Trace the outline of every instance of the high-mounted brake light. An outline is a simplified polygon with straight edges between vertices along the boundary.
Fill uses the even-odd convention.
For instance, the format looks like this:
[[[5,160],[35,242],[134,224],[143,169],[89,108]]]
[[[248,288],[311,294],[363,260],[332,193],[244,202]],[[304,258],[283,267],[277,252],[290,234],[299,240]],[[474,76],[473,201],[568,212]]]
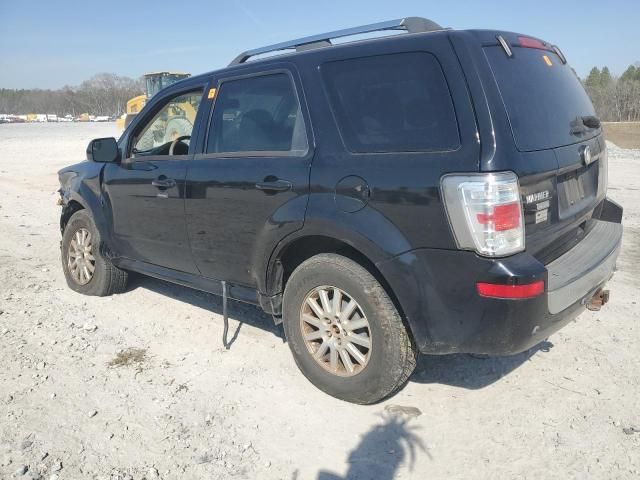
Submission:
[[[524,250],[524,222],[517,176],[511,172],[462,175],[446,175],[440,180],[446,208],[450,222],[458,247],[462,249],[475,250],[478,254],[486,256],[505,256]]]
[[[544,281],[540,280],[529,284],[517,285],[509,285],[478,282],[476,286],[478,294],[485,297],[508,299],[523,299],[536,297],[544,292]]]
[[[543,42],[537,39],[523,36],[518,37],[519,46],[525,48],[529,48],[545,50],[549,49]]]

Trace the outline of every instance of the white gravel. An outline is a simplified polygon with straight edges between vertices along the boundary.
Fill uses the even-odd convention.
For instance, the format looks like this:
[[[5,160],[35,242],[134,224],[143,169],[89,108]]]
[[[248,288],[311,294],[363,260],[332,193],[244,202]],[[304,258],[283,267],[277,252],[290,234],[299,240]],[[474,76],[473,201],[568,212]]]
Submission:
[[[60,265],[56,170],[83,158],[88,140],[115,134],[114,124],[0,125],[0,412],[0,478],[8,478],[27,468],[24,478],[94,479],[180,479],[241,478],[279,479],[392,478],[639,478],[640,470],[640,418],[640,152],[610,148],[610,196],[625,206],[625,239],[618,272],[611,283],[612,301],[600,312],[586,312],[541,347],[516,357],[481,360],[467,356],[421,357],[418,369],[404,390],[383,404],[365,407],[340,402],[319,392],[297,371],[281,333],[269,317],[250,305],[231,303],[231,334],[243,325],[229,352],[222,348],[221,302],[219,298],[151,279],[136,277],[127,293],[110,298],[83,297],[66,288]]]

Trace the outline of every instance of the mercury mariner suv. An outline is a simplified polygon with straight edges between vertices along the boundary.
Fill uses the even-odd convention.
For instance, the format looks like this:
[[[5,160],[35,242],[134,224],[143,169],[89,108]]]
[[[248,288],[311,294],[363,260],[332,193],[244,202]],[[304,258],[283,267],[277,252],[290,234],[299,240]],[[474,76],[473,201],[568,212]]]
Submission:
[[[599,119],[577,76],[558,47],[534,37],[502,31],[446,29],[427,19],[410,17],[295,40],[241,53],[228,67],[179,81],[152,97],[119,138],[99,138],[88,144],[87,161],[60,170],[62,263],[69,287],[80,293],[103,296],[125,291],[128,272],[138,272],[229,298],[255,304],[281,323],[296,363],[304,375],[327,394],[355,403],[377,402],[401,388],[414,370],[417,353],[442,354],[457,352],[502,355],[524,351],[541,342],[588,307],[597,308],[609,298],[603,287],[614,271],[622,236],[622,208],[607,198],[607,152]],[[358,34],[358,41],[332,40]]]

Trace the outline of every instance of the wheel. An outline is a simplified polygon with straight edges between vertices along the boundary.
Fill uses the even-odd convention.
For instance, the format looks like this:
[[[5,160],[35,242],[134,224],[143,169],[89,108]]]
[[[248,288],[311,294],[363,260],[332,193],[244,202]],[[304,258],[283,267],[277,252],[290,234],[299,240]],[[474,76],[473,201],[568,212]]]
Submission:
[[[285,335],[297,365],[305,376],[321,390],[337,398],[354,403],[369,404],[379,401],[398,390],[408,379],[416,366],[416,353],[411,339],[395,306],[380,283],[362,266],[350,259],[336,254],[319,254],[305,261],[290,276],[284,293],[283,314]]]
[[[193,129],[193,125],[187,118],[183,117],[171,117],[167,122],[167,123],[164,135],[164,143],[171,142],[177,138],[183,136],[190,136]]]
[[[104,257],[100,248],[101,242],[100,235],[90,215],[83,209],[73,214],[66,225],[63,235],[61,253],[63,270],[68,286],[73,290],[86,295],[105,296],[122,292],[126,289],[127,277],[127,272],[114,266],[109,259]]]

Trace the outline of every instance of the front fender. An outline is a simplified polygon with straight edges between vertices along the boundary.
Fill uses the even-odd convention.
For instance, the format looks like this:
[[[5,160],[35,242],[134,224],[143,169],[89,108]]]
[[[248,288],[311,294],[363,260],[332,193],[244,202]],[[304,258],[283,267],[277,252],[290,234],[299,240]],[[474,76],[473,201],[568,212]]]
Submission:
[[[83,162],[78,164],[67,167],[58,172],[60,184],[60,193],[63,205],[62,218],[73,203],[76,202],[89,211],[100,234],[103,243],[109,245],[111,231],[106,220],[104,213],[102,192],[101,188],[102,178],[102,172],[105,164],[101,163],[87,162]]]

